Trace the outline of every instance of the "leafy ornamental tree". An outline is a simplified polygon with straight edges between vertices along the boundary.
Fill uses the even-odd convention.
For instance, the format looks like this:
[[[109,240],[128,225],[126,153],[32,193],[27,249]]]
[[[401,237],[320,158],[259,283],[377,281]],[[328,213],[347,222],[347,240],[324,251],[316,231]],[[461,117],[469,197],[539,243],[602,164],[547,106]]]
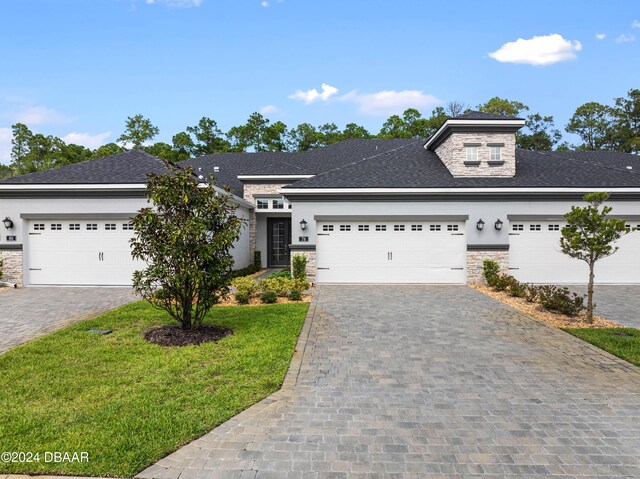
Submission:
[[[587,322],[593,323],[593,301],[594,267],[597,261],[613,254],[619,249],[614,243],[623,236],[631,231],[626,229],[624,220],[606,216],[613,210],[608,206],[601,206],[608,198],[610,194],[603,192],[586,194],[583,199],[589,205],[585,207],[572,207],[570,212],[564,215],[568,225],[562,229],[560,242],[562,252],[572,257],[586,262],[589,268]]]
[[[228,194],[220,193],[211,185],[201,185],[190,168],[181,169],[167,162],[168,174],[150,174],[147,183],[147,197],[153,206],[141,209],[133,220],[135,234],[131,241],[133,258],[146,261],[146,267],[134,273],[133,289],[156,308],[164,310],[186,330],[198,328],[207,312],[228,292],[228,286],[232,278],[233,258],[231,252],[234,243],[238,240],[243,223],[234,213],[235,209]]]
[[[121,143],[124,148],[126,145],[130,145],[132,149],[141,149],[144,143],[153,139],[159,132],[159,128],[153,125],[150,120],[139,114],[132,117],[128,117],[125,126],[125,130],[116,141]]]

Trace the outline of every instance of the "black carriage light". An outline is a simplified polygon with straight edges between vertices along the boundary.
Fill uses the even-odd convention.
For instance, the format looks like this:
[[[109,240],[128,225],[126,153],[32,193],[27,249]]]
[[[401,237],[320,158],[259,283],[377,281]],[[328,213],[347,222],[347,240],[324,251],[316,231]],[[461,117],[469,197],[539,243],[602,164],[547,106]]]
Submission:
[[[494,225],[495,229],[499,231],[502,229],[503,223],[500,219],[497,219],[497,220]]]
[[[476,224],[477,229],[479,230],[483,230],[485,224],[483,220],[481,219],[480,218]]]
[[[13,228],[14,224],[12,220],[8,217],[6,217],[3,221],[3,223],[6,229],[10,229]]]
[[[307,224],[307,222],[303,219],[304,220],[300,221],[300,227],[302,231],[306,230]]]

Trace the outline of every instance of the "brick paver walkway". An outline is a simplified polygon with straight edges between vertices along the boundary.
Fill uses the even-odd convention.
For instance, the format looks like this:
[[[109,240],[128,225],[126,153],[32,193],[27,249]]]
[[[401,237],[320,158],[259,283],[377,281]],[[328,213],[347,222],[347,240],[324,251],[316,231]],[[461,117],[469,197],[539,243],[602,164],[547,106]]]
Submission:
[[[594,301],[596,305],[595,313],[625,326],[640,329],[640,285],[596,285],[594,289]],[[571,289],[581,294],[587,294],[587,287],[583,285],[578,286],[570,286]]]
[[[640,369],[603,352],[559,330],[553,329],[466,287],[436,286],[321,286],[299,343],[299,364],[293,363],[282,390],[142,472],[139,477],[171,479],[255,478],[426,477],[640,477]]]
[[[136,299],[129,288],[87,288],[29,287],[25,288],[0,291],[0,353],[29,340],[83,319],[89,318],[108,310],[132,301]]]

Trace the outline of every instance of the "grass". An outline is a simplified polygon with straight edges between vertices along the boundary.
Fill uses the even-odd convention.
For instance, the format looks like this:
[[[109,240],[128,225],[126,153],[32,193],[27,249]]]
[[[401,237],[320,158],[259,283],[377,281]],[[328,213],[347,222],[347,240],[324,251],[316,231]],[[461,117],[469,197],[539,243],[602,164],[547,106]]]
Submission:
[[[601,329],[581,328],[566,328],[565,331],[589,343],[637,366],[640,366],[640,330],[632,328],[605,328]]]
[[[153,325],[171,324],[170,317],[144,302],[137,302],[67,328],[9,351],[0,357],[0,451],[24,451],[41,452],[41,463],[0,463],[0,473],[54,474],[131,477],[162,457],[203,434],[275,391],[281,386],[306,314],[308,304],[285,304],[256,307],[216,307],[204,322],[231,328],[235,333],[218,342],[179,348],[165,348],[147,343],[141,334]],[[44,463],[44,451],[89,452],[89,463]],[[112,334],[103,336],[86,333],[87,329],[114,329]]]

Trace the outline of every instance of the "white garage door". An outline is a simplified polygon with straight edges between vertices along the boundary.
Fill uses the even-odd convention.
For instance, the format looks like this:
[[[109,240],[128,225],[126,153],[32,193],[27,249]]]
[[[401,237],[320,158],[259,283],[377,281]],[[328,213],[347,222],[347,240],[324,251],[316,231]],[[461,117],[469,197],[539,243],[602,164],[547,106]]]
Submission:
[[[322,222],[318,223],[317,252],[317,282],[325,283],[466,283],[466,244],[465,225],[464,221],[420,222],[366,222]]]
[[[28,247],[27,256],[30,285],[132,285],[132,273],[144,264],[131,258],[129,241],[133,234],[132,226],[128,218],[104,220],[31,220],[29,224]]]
[[[582,284],[588,282],[588,267],[585,262],[571,258],[560,251],[559,241],[564,223],[560,221],[512,221],[510,227],[509,269],[512,275],[522,282],[568,284]],[[640,231],[626,234],[617,244],[619,250],[613,255],[597,262],[595,268],[595,283],[608,284],[625,284],[640,283]],[[640,226],[635,223],[629,223],[630,227]]]

